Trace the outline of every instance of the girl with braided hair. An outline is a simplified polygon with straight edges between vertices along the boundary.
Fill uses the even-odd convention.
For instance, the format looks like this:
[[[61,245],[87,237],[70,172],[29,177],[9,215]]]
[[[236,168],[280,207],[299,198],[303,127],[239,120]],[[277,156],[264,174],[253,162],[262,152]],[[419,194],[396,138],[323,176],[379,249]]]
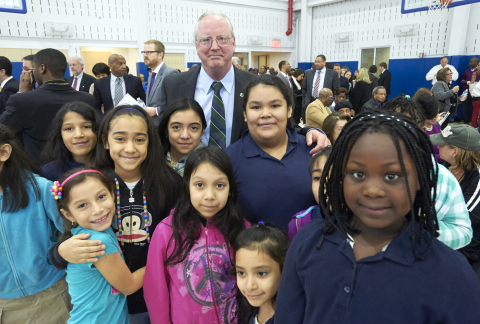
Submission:
[[[359,114],[344,127],[324,168],[319,189],[319,202],[324,218],[313,220],[300,230],[288,251],[277,298],[275,323],[390,323],[393,318],[395,323],[473,323],[480,315],[480,283],[463,256],[436,240],[438,225],[434,203],[435,199],[438,169],[432,156],[433,150],[426,134],[407,117],[395,113]]]

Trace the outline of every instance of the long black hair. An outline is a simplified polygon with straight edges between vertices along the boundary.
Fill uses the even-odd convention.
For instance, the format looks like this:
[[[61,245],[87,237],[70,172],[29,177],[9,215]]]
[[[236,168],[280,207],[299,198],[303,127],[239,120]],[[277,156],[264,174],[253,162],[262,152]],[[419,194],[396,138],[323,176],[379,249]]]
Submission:
[[[148,145],[147,150],[147,155],[141,166],[141,172],[144,184],[148,205],[152,210],[154,215],[161,215],[161,219],[154,219],[152,225],[153,229],[164,218],[168,216],[169,212],[174,206],[177,199],[180,193],[181,181],[180,177],[172,168],[168,167],[162,148],[151,117],[143,109],[138,106],[123,105],[114,108],[107,113],[103,119],[99,128],[96,152],[95,168],[100,170],[109,169],[115,170],[115,164],[110,155],[109,150],[105,149],[104,145],[107,141],[111,123],[117,118],[121,116],[139,117],[144,120],[147,126]]]
[[[203,132],[206,128],[207,124],[203,110],[199,103],[193,99],[185,98],[180,98],[172,102],[172,103],[168,108],[163,115],[158,128],[158,132],[163,150],[166,155],[170,151],[171,147],[170,142],[168,138],[168,126],[171,116],[175,113],[180,111],[184,111],[190,109],[194,111],[199,117],[201,121],[202,127]]]
[[[362,135],[375,133],[384,134],[393,138],[404,176],[407,192],[411,207],[410,212],[406,215],[412,234],[411,240],[413,253],[417,259],[424,259],[430,250],[433,240],[437,236],[438,224],[435,207],[436,189],[438,173],[438,167],[434,160],[434,152],[428,137],[410,118],[398,113],[381,113],[367,114],[358,115],[344,127],[331,154],[326,163],[324,170],[331,170],[322,174],[319,192],[319,201],[325,220],[321,238],[317,246],[320,250],[325,235],[331,234],[336,228],[346,239],[347,234],[354,236],[360,232],[351,226],[349,220],[351,213],[345,201],[343,186],[345,171],[345,166],[353,146]],[[412,158],[416,169],[420,188],[413,202],[409,186],[403,156],[408,153]],[[417,248],[419,242],[423,243],[425,231],[431,234],[426,250],[420,253]],[[404,141],[407,152],[401,150],[400,141]]]
[[[230,188],[229,196],[226,204],[222,210],[214,217],[214,224],[222,233],[226,242],[228,251],[230,244],[235,241],[238,235],[245,227],[245,223],[240,210],[237,204],[237,190],[233,170],[230,159],[225,151],[217,147],[207,146],[193,151],[186,162],[183,180],[183,185],[184,193],[178,201],[173,214],[172,222],[173,234],[168,244],[167,249],[174,244],[174,249],[165,262],[165,265],[172,265],[183,262],[189,253],[195,242],[200,237],[201,227],[201,216],[191,203],[189,189],[190,179],[199,166],[205,163],[209,163],[227,176]]]
[[[292,108],[292,113],[295,108],[294,105],[294,101],[292,96],[293,94],[290,88],[278,77],[270,75],[265,74],[255,78],[250,81],[247,85],[245,89],[243,104],[243,110],[246,114],[246,110],[250,93],[252,89],[259,85],[265,85],[274,87],[280,91],[285,100],[287,105],[287,110],[290,105]],[[287,126],[293,127],[296,124],[291,116],[288,120]]]
[[[41,197],[41,193],[37,182],[33,173],[38,173],[37,167],[18,140],[15,134],[6,126],[0,123],[0,148],[6,144],[10,145],[12,149],[9,158],[4,162],[0,172],[0,186],[3,192],[3,202],[1,211],[13,213],[28,206],[29,202],[28,187],[32,186],[37,202]]]
[[[59,161],[63,172],[67,171],[68,167],[68,160],[73,160],[72,155],[65,145],[62,136],[62,127],[65,115],[69,112],[74,112],[82,116],[87,121],[92,122],[92,132],[97,134],[101,120],[96,111],[89,105],[83,102],[78,101],[65,104],[57,113],[51,124],[49,132],[47,136],[47,141],[42,152],[42,157],[46,164],[47,163],[57,160]],[[92,165],[95,160],[95,149],[93,149],[90,159]]]
[[[286,254],[290,244],[287,234],[279,227],[271,223],[267,222],[265,223],[252,225],[251,227],[242,231],[238,236],[233,245],[235,252],[237,252],[243,248],[249,250],[256,250],[267,255],[278,264],[280,268],[280,272],[282,272],[285,261]],[[240,308],[239,313],[239,324],[247,324],[254,313],[255,307],[251,306],[243,295],[241,293],[238,299]],[[276,294],[273,298],[274,303],[276,299]]]
[[[425,122],[426,117],[423,113],[419,106],[415,101],[404,94],[401,94],[386,102],[378,111],[393,113],[397,112],[402,114],[407,115],[416,122],[417,126],[423,127]]]

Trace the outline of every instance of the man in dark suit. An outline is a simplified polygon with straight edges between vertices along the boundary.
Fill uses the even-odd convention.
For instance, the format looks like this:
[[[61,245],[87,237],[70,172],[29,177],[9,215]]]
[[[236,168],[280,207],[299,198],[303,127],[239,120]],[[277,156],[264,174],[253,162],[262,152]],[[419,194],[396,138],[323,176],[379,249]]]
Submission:
[[[304,82],[302,90],[303,94],[303,98],[302,107],[305,110],[309,104],[315,100],[318,96],[321,89],[326,88],[331,89],[334,95],[339,87],[339,81],[338,74],[334,70],[325,68],[326,58],[324,55],[318,55],[315,60],[315,69],[309,70],[305,72]]]
[[[339,79],[339,83],[340,87],[342,87],[348,90],[349,88],[349,83],[348,79],[343,76],[341,76],[341,65],[338,63],[336,63],[333,69],[337,72]]]
[[[361,110],[362,114],[363,112],[370,113],[374,113],[376,110],[381,108],[385,102],[387,94],[386,90],[383,86],[379,86],[375,88],[374,88],[372,93],[373,97],[368,101],[365,103]]]
[[[71,85],[73,89],[78,91],[89,92],[91,85],[95,82],[96,78],[88,74],[84,73],[84,63],[82,59],[77,57],[72,57],[69,61],[70,68],[73,75],[65,80]]]
[[[63,53],[55,49],[44,49],[35,54],[33,62],[33,73],[39,86],[35,91],[30,91],[23,93],[18,93],[10,97],[4,112],[0,116],[0,123],[10,127],[15,132],[21,132],[26,150],[40,165],[40,154],[46,141],[46,135],[50,129],[50,124],[61,107],[67,103],[78,101],[94,106],[94,99],[92,95],[84,92],[75,91],[64,79],[64,75],[67,68],[67,63],[66,58]],[[21,82],[30,82],[29,76],[21,79]]]
[[[12,71],[13,67],[11,61],[7,58],[3,56],[0,56],[0,115],[4,111],[7,102],[11,95],[17,93],[19,89],[19,83],[12,75]]]
[[[371,87],[372,85],[372,89],[376,88],[378,85],[378,79],[375,75],[375,74],[377,71],[377,67],[374,65],[373,65],[369,67],[369,77],[372,82]]]
[[[150,40],[144,43],[144,50],[142,51],[144,62],[152,71],[147,83],[146,105],[145,109],[152,118],[155,126],[158,128],[160,121],[159,115],[161,102],[161,87],[166,76],[173,74],[178,74],[179,72],[175,69],[166,65],[163,60],[165,49],[164,44],[157,40]]]
[[[387,65],[385,62],[381,62],[383,63],[380,63],[379,68],[381,72],[378,82],[378,86],[383,86],[386,90],[387,93],[386,100],[388,100],[388,95],[392,94],[391,93],[390,91],[391,79],[391,73],[387,69]]]
[[[194,34],[197,53],[202,63],[201,68],[192,69],[184,73],[169,75],[162,84],[162,102],[160,112],[160,117],[171,103],[175,100],[182,97],[192,98],[196,100],[204,110],[207,125],[201,142],[206,145],[211,144],[224,148],[241,138],[242,133],[247,127],[244,117],[243,108],[244,93],[246,85],[253,80],[258,80],[258,76],[235,68],[231,62],[236,45],[233,29],[229,18],[220,13],[207,13],[200,16],[197,23]],[[214,94],[218,94],[221,98],[224,109],[220,111],[215,110],[214,113],[219,114],[225,120],[223,125],[218,125],[225,131],[223,135],[216,131],[211,132],[211,124],[218,124],[218,120],[212,121],[212,104]],[[313,142],[317,142],[317,147],[313,150],[312,154],[322,149],[329,143],[325,136],[317,131],[310,131],[307,135],[307,144],[311,145]]]
[[[276,76],[278,77],[284,82],[287,87],[292,88],[290,81],[290,78],[288,74],[291,70],[291,66],[289,62],[287,61],[281,61],[279,64],[279,74]]]
[[[104,78],[99,79],[94,82],[94,86],[95,108],[101,117],[105,114],[119,103],[128,92],[134,99],[140,98],[144,103],[146,100],[146,96],[142,84],[141,79],[135,76],[127,74],[125,58],[121,55],[113,54],[108,58],[108,65],[111,71],[110,75]],[[102,103],[104,107],[104,113],[101,112]]]

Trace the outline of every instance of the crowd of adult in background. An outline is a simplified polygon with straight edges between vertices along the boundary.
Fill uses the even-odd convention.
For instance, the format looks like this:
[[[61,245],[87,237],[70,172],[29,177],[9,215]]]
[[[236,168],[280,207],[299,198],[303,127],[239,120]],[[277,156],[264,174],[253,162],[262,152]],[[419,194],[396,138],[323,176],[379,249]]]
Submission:
[[[446,57],[426,75],[433,88],[389,98],[395,79],[385,62],[352,70],[319,54],[308,70],[293,67],[286,59],[273,66],[247,67],[234,55],[236,43],[230,19],[221,13],[206,13],[200,16],[194,30],[196,52],[201,61],[182,72],[165,64],[165,45],[158,40],[147,40],[140,51],[149,74],[130,75],[125,57],[113,53],[106,62],[95,63],[90,76],[81,57],[68,58],[59,50],[48,48],[24,58],[19,82],[12,75],[12,62],[0,56],[0,185],[6,202],[13,206],[1,211],[26,217],[8,224],[16,239],[3,244],[14,251],[13,256],[0,255],[3,273],[9,284],[0,289],[1,317],[21,324],[34,308],[38,322],[65,322],[70,313],[73,322],[90,322],[94,318],[119,316],[132,323],[168,322],[176,316],[186,323],[192,318],[208,323],[238,316],[236,298],[241,295],[252,296],[235,283],[245,269],[232,276],[234,252],[238,252],[237,235],[247,227],[266,229],[271,224],[280,232],[298,226],[299,219],[308,214],[313,223],[323,221],[322,213],[332,213],[314,238],[317,253],[322,245],[341,244],[353,256],[364,242],[355,227],[362,222],[341,223],[352,210],[334,211],[329,207],[347,208],[344,195],[329,195],[336,188],[346,196],[364,195],[372,199],[380,195],[366,190],[348,190],[342,179],[319,190],[324,167],[333,172],[324,178],[338,179],[345,165],[327,155],[352,156],[375,163],[367,153],[393,152],[388,158],[400,156],[399,171],[380,176],[397,187],[400,173],[418,169],[415,194],[421,196],[419,204],[408,188],[400,198],[392,194],[392,205],[404,200],[399,218],[420,205],[429,209],[412,214],[413,230],[405,232],[407,221],[395,224],[398,231],[387,244],[374,247],[386,257],[410,265],[423,261],[433,245],[430,259],[448,256],[453,270],[445,275],[441,267],[428,271],[438,271],[446,282],[456,281],[460,272],[463,290],[480,290],[472,271],[480,278],[480,190],[480,133],[475,129],[480,111],[479,60],[473,57],[462,77],[463,93],[451,83],[460,77]],[[74,191],[80,181],[64,186],[72,177],[93,172],[95,187],[106,187],[91,201],[76,199],[76,207],[61,203],[62,194],[90,194],[92,190]],[[107,247],[76,233],[96,233],[74,229],[102,223],[105,197],[111,195],[112,212],[107,214]],[[418,244],[431,242],[422,258],[403,246],[417,243],[417,238],[397,240],[398,232],[415,233],[417,226],[428,226],[430,240],[418,239]],[[124,252],[114,270],[101,268],[102,250]],[[279,293],[279,300],[302,295],[292,287],[297,279],[292,275]],[[76,270],[88,277],[88,296],[78,288],[81,276],[73,278]],[[436,296],[443,299],[430,313],[442,312],[455,296]],[[380,215],[387,208],[361,205],[363,213]],[[360,185],[364,173],[355,171],[349,176],[350,186]],[[184,267],[198,261],[197,251],[205,252],[207,260],[185,271]],[[27,244],[15,230],[22,221],[27,229]],[[54,229],[74,231],[57,243]],[[453,123],[460,103],[463,109],[464,124]],[[41,305],[33,305],[28,296],[44,293]],[[271,297],[268,320],[274,313],[277,284]],[[455,307],[462,307],[475,299],[467,293]],[[193,274],[205,281],[191,289]],[[74,215],[101,215],[87,221]],[[121,289],[113,294],[112,276]],[[99,208],[81,214],[90,203]],[[286,248],[282,255],[278,284],[285,259]],[[210,250],[219,255],[214,263],[208,254]],[[342,288],[347,293],[359,288],[354,285]],[[368,219],[362,227],[368,235],[370,229]],[[338,228],[348,234],[330,236]],[[111,273],[123,271],[126,281]],[[213,269],[193,269],[201,264]],[[64,180],[50,188],[50,181]],[[263,316],[260,304],[254,311]],[[29,257],[20,259],[25,248]],[[71,76],[63,78],[68,66]],[[101,298],[92,306],[91,298]],[[208,280],[215,291],[206,288]],[[429,287],[438,286],[437,278]]]

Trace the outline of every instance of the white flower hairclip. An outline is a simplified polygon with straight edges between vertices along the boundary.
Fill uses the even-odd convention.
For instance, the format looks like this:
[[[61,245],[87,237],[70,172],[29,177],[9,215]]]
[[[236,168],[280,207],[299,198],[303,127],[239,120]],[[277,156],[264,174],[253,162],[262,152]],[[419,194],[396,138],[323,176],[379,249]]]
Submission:
[[[448,136],[453,135],[452,130],[451,132],[451,127],[450,125],[448,126],[443,130],[441,132],[444,138],[445,137],[450,137]]]

